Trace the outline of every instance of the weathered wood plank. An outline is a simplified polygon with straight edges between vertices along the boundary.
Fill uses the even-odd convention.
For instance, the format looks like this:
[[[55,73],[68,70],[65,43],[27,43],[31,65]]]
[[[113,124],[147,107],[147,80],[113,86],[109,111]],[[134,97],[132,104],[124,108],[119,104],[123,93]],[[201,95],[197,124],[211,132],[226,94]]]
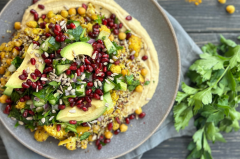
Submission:
[[[209,32],[207,33],[216,32],[240,32],[240,21],[239,23],[240,12],[238,12],[238,8],[240,8],[240,1],[236,0],[227,0],[226,4],[221,4],[216,0],[201,0],[204,2],[198,6],[196,6],[192,3],[185,2],[185,0],[158,0],[158,1],[162,7],[166,9],[169,13],[177,19],[187,32]],[[236,8],[236,12],[235,13],[231,15],[227,13],[226,14],[225,8],[227,4],[233,4]]]

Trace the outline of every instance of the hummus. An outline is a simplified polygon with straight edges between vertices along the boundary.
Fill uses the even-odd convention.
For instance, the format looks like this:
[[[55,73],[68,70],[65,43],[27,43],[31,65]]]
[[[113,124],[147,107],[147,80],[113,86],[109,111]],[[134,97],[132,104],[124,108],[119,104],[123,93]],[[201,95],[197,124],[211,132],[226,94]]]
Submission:
[[[132,34],[141,38],[143,45],[138,57],[141,65],[148,70],[148,75],[144,78],[150,81],[149,85],[143,87],[143,91],[141,93],[135,92],[130,96],[129,101],[125,106],[122,113],[126,116],[133,113],[137,109],[147,104],[152,97],[155,91],[158,84],[159,73],[159,69],[158,56],[156,50],[152,41],[146,30],[144,29],[139,21],[133,18],[129,21],[125,19],[129,14],[119,5],[115,1],[111,0],[40,0],[39,4],[43,4],[46,8],[42,10],[37,7],[38,3],[31,6],[26,10],[22,20],[23,29],[26,28],[26,23],[31,20],[34,20],[33,16],[30,12],[31,8],[32,9],[36,10],[39,15],[45,14],[51,11],[57,13],[64,9],[69,8],[81,6],[83,2],[86,4],[90,2],[95,6],[96,12],[109,17],[113,12],[116,16],[122,24],[123,23],[122,31],[131,30]],[[147,61],[141,61],[141,57],[145,55],[149,56]]]

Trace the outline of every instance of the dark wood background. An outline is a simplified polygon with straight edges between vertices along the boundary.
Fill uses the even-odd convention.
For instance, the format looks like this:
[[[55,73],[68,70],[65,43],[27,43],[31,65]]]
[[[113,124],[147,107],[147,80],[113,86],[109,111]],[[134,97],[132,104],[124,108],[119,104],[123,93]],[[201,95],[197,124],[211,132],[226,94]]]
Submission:
[[[227,4],[222,4],[218,3],[218,0],[201,0],[204,2],[198,6],[188,3],[184,0],[158,0],[162,7],[168,11],[172,16],[176,18],[183,27],[186,30],[196,43],[197,45],[201,46],[209,42],[214,43],[218,43],[219,38],[219,34],[221,34],[228,38],[240,43],[237,38],[240,34],[240,12],[237,10],[240,9],[240,0],[227,0]],[[154,149],[147,152],[143,155],[142,159],[185,159],[188,153],[187,148],[188,143],[191,141],[191,137],[181,137],[179,138],[173,138],[166,141],[162,143]],[[224,134],[227,143],[219,143],[211,144],[212,152],[214,159],[240,159],[240,132],[234,132],[229,134]],[[8,159],[7,153],[0,137],[0,159]],[[232,15],[226,13],[225,8],[229,4],[233,4],[236,8],[236,12]],[[9,0],[0,0],[0,11],[8,1]]]

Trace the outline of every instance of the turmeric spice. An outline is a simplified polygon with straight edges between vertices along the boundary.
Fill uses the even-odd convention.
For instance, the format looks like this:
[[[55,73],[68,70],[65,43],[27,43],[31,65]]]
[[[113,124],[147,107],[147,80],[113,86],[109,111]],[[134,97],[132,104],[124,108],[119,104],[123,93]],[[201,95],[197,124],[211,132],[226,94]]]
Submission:
[[[195,3],[193,4],[198,5],[202,3],[202,0],[186,0],[190,3]]]

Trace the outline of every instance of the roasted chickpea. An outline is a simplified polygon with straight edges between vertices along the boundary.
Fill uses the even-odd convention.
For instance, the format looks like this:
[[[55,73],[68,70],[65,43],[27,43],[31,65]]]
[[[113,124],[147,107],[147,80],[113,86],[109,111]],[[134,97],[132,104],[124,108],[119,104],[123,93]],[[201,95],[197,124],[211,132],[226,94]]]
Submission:
[[[109,37],[110,41],[113,41],[114,39],[114,35],[112,33]]]
[[[47,14],[47,18],[51,19],[54,15],[55,15],[53,11],[49,11]]]
[[[83,15],[86,13],[86,9],[82,7],[79,7],[78,10],[78,14]]]
[[[148,72],[148,70],[144,68],[141,70],[141,75],[146,76]]]
[[[5,68],[4,67],[0,67],[0,74],[4,74],[5,72]]]
[[[128,71],[126,70],[122,70],[121,72],[123,76],[127,75],[128,73]]]
[[[138,115],[142,113],[142,108],[141,107],[136,110],[135,111],[136,114]]]
[[[113,135],[110,131],[106,131],[105,134],[104,134],[107,139],[111,139]]]
[[[68,11],[69,15],[72,15],[70,16],[75,15],[76,15],[76,9],[74,8],[70,8]]]
[[[93,131],[94,133],[98,133],[98,132],[100,128],[100,126],[98,125],[94,125],[93,127]]]
[[[19,22],[15,22],[14,27],[16,30],[20,30],[21,28],[21,23]]]
[[[229,5],[226,7],[226,11],[231,14],[233,14],[235,11],[235,7],[233,5]]]
[[[64,10],[61,11],[61,16],[65,18],[68,17],[68,11]]]
[[[121,132],[126,132],[128,128],[128,126],[124,124],[121,124],[120,129]]]
[[[135,89],[135,91],[140,93],[144,90],[143,89],[142,85],[138,85]]]
[[[226,0],[218,0],[219,2],[220,3],[225,4],[226,2]]]
[[[121,33],[120,32],[118,36],[119,40],[123,40],[126,39],[126,33],[122,32]]]

